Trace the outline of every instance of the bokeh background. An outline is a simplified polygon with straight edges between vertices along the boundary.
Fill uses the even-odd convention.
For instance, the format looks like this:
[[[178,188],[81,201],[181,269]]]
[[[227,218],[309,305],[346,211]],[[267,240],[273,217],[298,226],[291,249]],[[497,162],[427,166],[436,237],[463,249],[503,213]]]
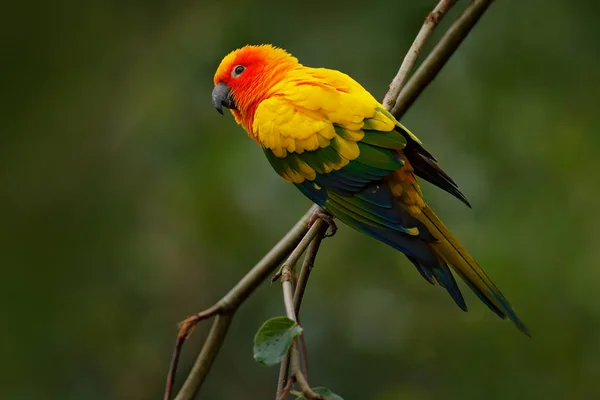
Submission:
[[[0,390],[6,399],[160,399],[178,321],[218,300],[309,208],[309,201],[273,173],[261,152],[229,116],[221,117],[211,106],[212,76],[222,56],[245,43],[273,43],[289,50],[308,65],[336,68],[353,76],[380,99],[434,1],[326,2],[91,1],[67,2],[12,2],[2,7],[2,103],[0,124]],[[597,208],[600,191],[600,124],[598,114],[600,31],[598,2],[526,1],[497,0],[431,86],[403,118],[461,186],[473,205],[472,211],[441,191],[424,184],[427,198],[502,289],[534,333],[531,340],[487,310],[470,292],[464,291],[471,311],[463,314],[444,291],[426,284],[402,255],[343,226],[337,236],[324,242],[307,293],[302,315],[309,351],[311,384],[324,384],[347,399],[580,399],[600,396],[600,218]],[[252,336],[265,319],[284,313],[279,285],[263,284],[240,310],[199,399],[273,399],[278,368],[259,367],[252,359]],[[187,372],[208,330],[203,324],[185,348],[180,373]],[[457,16],[458,6],[434,38]]]

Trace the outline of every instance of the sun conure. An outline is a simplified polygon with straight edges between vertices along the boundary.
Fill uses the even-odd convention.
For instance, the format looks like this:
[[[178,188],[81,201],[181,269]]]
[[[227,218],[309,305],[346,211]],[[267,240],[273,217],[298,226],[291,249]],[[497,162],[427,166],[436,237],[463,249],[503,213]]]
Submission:
[[[235,119],[261,147],[270,163],[279,175],[296,186],[302,193],[328,213],[355,229],[404,253],[426,281],[444,287],[462,310],[468,310],[449,266],[458,274],[487,306],[499,316],[510,318],[520,330],[527,334],[527,329],[504,296],[464,248],[422,199],[422,193],[416,177],[423,178],[470,205],[455,183],[438,165],[437,161],[423,146],[419,139],[395,119],[375,98],[350,76],[336,70],[304,66],[285,50],[268,45],[243,47],[230,53],[223,59],[214,76],[213,105],[222,114],[222,107],[230,108]]]

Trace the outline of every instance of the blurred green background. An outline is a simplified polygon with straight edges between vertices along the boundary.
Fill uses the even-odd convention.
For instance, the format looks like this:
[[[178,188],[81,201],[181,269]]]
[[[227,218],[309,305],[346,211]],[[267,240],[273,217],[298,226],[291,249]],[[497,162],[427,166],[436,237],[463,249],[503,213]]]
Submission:
[[[434,1],[325,2],[158,1],[10,2],[2,11],[2,99],[0,146],[0,264],[1,269],[0,390],[6,399],[160,399],[178,321],[218,300],[307,210],[310,201],[272,172],[261,151],[229,117],[221,117],[211,106],[212,75],[224,54],[247,43],[273,43],[289,50],[307,65],[330,67],[349,73],[380,99]],[[600,396],[600,218],[596,210],[600,193],[600,124],[598,116],[600,46],[597,2],[497,0],[435,81],[403,119],[457,181],[474,206],[471,211],[446,194],[425,184],[426,197],[511,301],[534,335],[528,339],[507,322],[497,318],[465,290],[470,313],[462,313],[443,290],[429,286],[402,255],[343,226],[335,238],[324,241],[306,296],[303,318],[309,352],[311,384],[324,384],[347,399],[579,399]],[[264,284],[241,308],[199,399],[269,399],[274,397],[277,368],[264,368],[252,361],[252,335],[265,319],[284,313],[279,285]],[[200,327],[185,348],[178,384],[193,362],[208,326]],[[444,22],[435,39],[457,14],[458,9]]]

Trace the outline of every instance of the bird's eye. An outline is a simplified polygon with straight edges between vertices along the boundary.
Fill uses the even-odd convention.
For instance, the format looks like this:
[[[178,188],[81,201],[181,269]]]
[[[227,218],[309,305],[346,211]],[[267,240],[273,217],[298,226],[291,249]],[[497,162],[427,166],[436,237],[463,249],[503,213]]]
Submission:
[[[239,76],[245,71],[246,67],[242,65],[236,65],[232,71],[232,77],[235,78],[239,77]]]

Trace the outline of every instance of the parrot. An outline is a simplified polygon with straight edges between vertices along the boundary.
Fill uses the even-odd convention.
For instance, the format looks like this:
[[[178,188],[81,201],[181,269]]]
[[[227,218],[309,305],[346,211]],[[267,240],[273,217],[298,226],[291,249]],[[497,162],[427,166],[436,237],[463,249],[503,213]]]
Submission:
[[[223,58],[214,75],[213,106],[221,115],[224,107],[230,109],[235,120],[261,148],[273,169],[286,181],[293,183],[306,197],[319,206],[318,216],[329,223],[332,235],[337,228],[333,218],[403,253],[427,282],[444,287],[458,307],[467,312],[467,306],[451,269],[460,277],[485,305],[501,318],[509,318],[520,331],[530,336],[528,329],[518,316],[509,302],[468,252],[424,201],[418,178],[427,181],[452,195],[470,207],[469,203],[453,179],[441,169],[436,158],[424,148],[423,143],[362,86],[347,74],[333,69],[307,67],[284,49],[268,44],[244,46],[231,52]]]

